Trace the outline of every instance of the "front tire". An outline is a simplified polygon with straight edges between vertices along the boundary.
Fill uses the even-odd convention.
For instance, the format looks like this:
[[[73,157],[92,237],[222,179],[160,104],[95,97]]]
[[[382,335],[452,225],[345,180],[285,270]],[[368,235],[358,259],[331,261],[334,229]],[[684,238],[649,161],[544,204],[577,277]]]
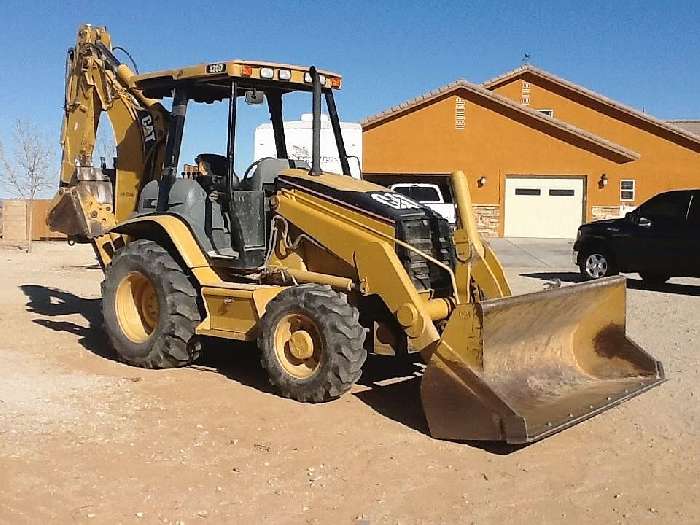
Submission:
[[[593,280],[618,274],[618,271],[610,255],[606,250],[598,249],[588,249],[581,254],[579,260],[579,266],[580,272],[584,280]]]
[[[199,356],[200,344],[194,336],[196,327],[202,320],[197,301],[197,291],[177,261],[161,246],[151,240],[135,240],[118,252],[107,269],[102,287],[102,307],[105,329],[112,345],[121,359],[129,364],[145,368],[169,368],[189,365]]]
[[[277,388],[283,396],[304,402],[323,402],[338,397],[350,389],[359,378],[367,354],[364,348],[365,330],[360,324],[358,310],[348,303],[345,295],[333,291],[330,287],[313,284],[303,284],[285,289],[269,302],[260,324],[260,335],[258,341],[261,352],[261,363],[267,372],[271,384]]]

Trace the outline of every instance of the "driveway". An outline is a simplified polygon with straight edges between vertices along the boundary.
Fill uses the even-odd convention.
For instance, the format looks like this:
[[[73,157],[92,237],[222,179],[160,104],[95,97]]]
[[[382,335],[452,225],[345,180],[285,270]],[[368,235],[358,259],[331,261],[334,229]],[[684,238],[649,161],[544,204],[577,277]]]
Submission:
[[[496,238],[488,240],[503,265],[507,268],[521,269],[552,269],[577,271],[572,259],[572,248],[574,241],[570,239],[509,238],[508,238]]]
[[[154,371],[130,367],[116,360],[101,327],[99,270],[89,246],[37,243],[32,254],[0,248],[0,475],[0,523],[172,524],[181,523],[385,524],[458,523],[698,523],[700,464],[699,347],[700,285],[677,279],[662,291],[631,288],[628,294],[628,335],[663,362],[670,380],[662,386],[540,442],[525,447],[443,441],[429,437],[420,401],[420,372],[412,363],[372,356],[354,390],[335,402],[307,405],[282,398],[271,390],[253,345],[212,344],[194,367]],[[494,244],[516,294],[543,288],[544,276],[556,273],[577,276],[568,260],[568,241],[497,239]]]

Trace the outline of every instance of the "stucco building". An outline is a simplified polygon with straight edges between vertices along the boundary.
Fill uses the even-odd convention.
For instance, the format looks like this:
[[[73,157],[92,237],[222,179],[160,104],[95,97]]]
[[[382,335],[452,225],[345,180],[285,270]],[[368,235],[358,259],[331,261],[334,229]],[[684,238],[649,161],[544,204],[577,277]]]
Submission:
[[[532,66],[527,65],[480,85],[460,80],[366,119],[363,123],[363,170],[368,178],[384,184],[399,180],[427,180],[443,181],[449,172],[460,169],[467,173],[480,229],[489,235],[537,237],[573,237],[579,224],[585,221],[622,214],[657,193],[668,189],[700,186],[700,137],[673,123],[664,122]]]

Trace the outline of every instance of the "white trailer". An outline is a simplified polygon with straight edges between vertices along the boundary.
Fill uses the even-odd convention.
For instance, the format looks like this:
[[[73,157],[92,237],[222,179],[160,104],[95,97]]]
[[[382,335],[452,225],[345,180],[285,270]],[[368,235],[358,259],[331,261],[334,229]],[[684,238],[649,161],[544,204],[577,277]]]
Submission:
[[[284,127],[288,154],[290,159],[307,161],[311,165],[312,123],[312,114],[303,114],[299,121],[287,121],[283,123]],[[362,129],[360,123],[341,122],[341,131],[349,161],[352,177],[361,178],[362,141]],[[320,143],[321,169],[328,172],[341,173],[341,166],[329,117],[322,113],[321,118],[321,139]],[[276,150],[271,123],[264,123],[256,127],[255,134],[254,160],[266,157],[276,157]]]

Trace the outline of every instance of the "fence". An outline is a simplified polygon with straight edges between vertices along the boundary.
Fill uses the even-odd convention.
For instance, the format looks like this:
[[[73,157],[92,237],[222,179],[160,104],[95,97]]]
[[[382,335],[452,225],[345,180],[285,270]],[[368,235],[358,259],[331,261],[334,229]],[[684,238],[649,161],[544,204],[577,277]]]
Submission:
[[[12,242],[27,242],[28,201],[24,200],[12,200],[6,199],[1,202],[0,217],[0,231],[3,241]],[[46,220],[51,200],[47,199],[38,199],[33,201],[32,222],[32,226],[31,230],[32,240],[54,240],[65,239],[65,235],[50,230],[46,224]]]

